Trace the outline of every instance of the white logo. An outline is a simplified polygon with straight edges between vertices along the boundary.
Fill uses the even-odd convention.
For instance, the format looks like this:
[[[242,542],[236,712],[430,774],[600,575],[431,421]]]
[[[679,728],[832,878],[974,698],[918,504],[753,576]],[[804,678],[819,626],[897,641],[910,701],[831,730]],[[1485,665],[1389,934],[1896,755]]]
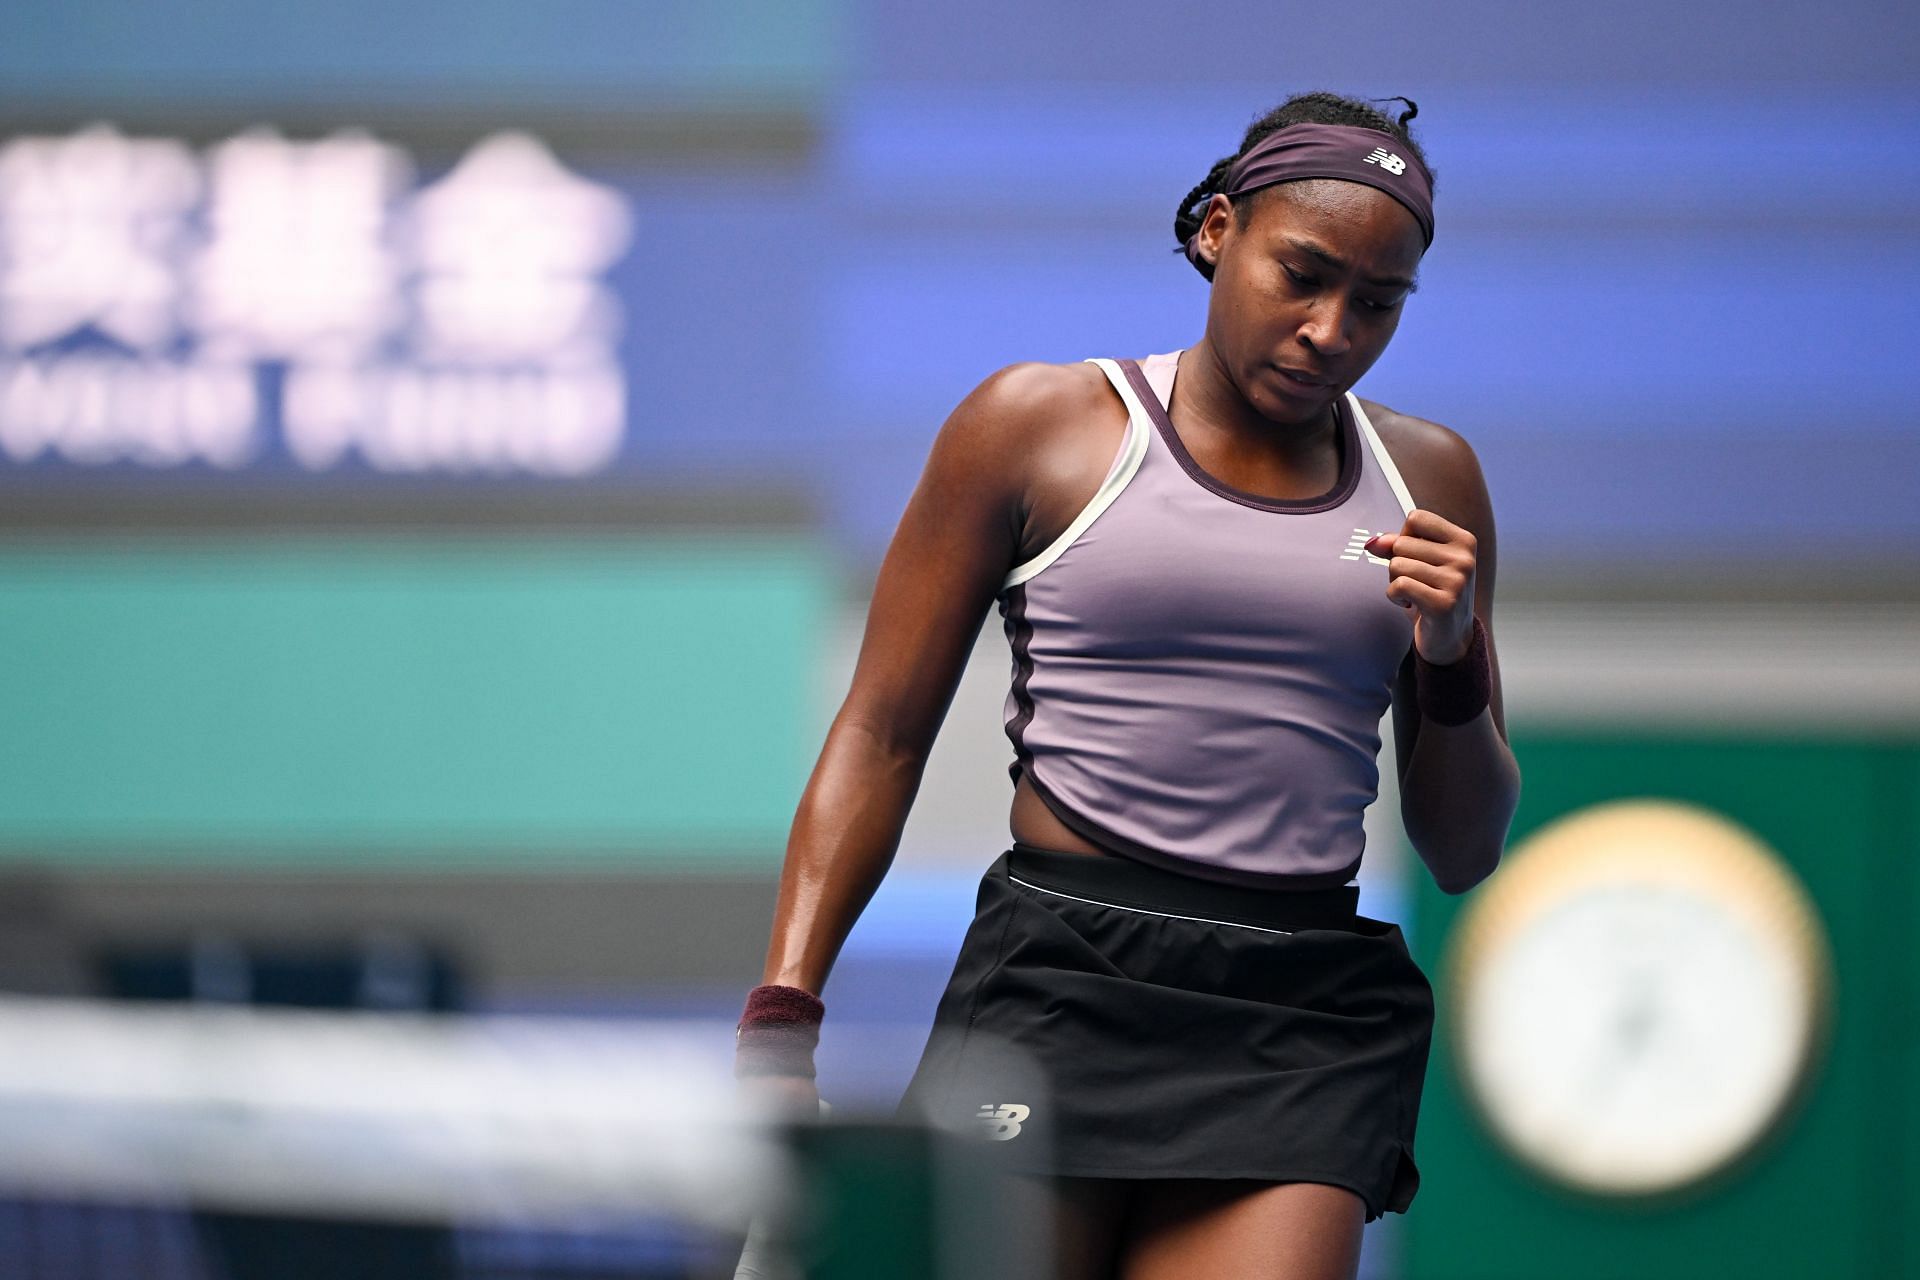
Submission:
[[[1376,164],[1397,176],[1403,174],[1406,168],[1406,161],[1397,155],[1389,152],[1382,148],[1377,147],[1365,158],[1363,162]]]
[[[306,142],[255,129],[196,154],[180,139],[131,139],[104,125],[64,137],[0,139],[0,463],[55,455],[74,463],[243,466],[257,455],[269,423],[278,426],[292,460],[308,470],[329,470],[354,453],[377,471],[584,474],[606,467],[624,443],[628,391],[619,353],[624,308],[605,275],[629,250],[633,218],[624,195],[569,171],[532,135],[502,132],[482,139],[439,181],[416,191],[413,161],[403,149],[353,130]],[[279,386],[261,385],[259,364],[284,365]]]
[[[96,126],[66,138],[17,138],[0,147],[0,341],[19,347],[37,346],[90,323],[113,340],[142,353],[161,350],[173,341],[176,329],[174,256],[187,228],[187,213],[199,198],[202,182],[189,150],[176,140],[130,140],[108,126]]]
[[[345,131],[314,142],[292,142],[268,130],[253,130],[215,146],[207,155],[208,198],[205,213],[208,240],[192,265],[193,290],[190,312],[207,350],[237,360],[314,357],[329,363],[350,362],[377,348],[404,320],[399,261],[394,245],[392,212],[412,173],[403,151],[364,135]]]
[[[1019,1104],[981,1104],[975,1119],[987,1128],[987,1138],[997,1141],[1007,1141],[1019,1135],[1023,1123],[1030,1117],[1030,1107]]]
[[[1349,561],[1364,560],[1373,564],[1386,565],[1388,561],[1365,550],[1365,543],[1374,535],[1366,528],[1356,528],[1340,558]]]
[[[569,172],[538,139],[523,133],[501,133],[478,143],[447,176],[418,194],[413,211],[413,230],[422,269],[419,300],[423,345],[432,358],[460,363],[523,362],[551,366],[599,368],[612,362],[622,321],[621,304],[600,274],[624,256],[631,242],[632,219],[620,194]]]

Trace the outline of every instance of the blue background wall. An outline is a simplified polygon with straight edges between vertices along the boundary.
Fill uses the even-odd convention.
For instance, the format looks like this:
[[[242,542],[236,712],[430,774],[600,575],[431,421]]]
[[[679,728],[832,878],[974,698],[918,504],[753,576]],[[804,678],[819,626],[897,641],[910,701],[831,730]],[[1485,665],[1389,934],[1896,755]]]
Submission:
[[[819,1],[806,5],[574,4],[553,11],[423,4],[270,12],[205,2],[129,19],[103,6],[16,5],[0,16],[0,83],[15,114],[39,123],[110,118],[133,135],[294,120],[365,126],[412,147],[428,181],[453,158],[452,141],[534,119],[574,168],[623,192],[636,214],[634,247],[608,274],[629,315],[622,356],[634,393],[617,475],[644,481],[740,475],[800,484],[816,495],[852,565],[875,560],[941,416],[974,383],[1005,362],[1172,349],[1199,336],[1205,286],[1169,252],[1171,207],[1255,113],[1304,86],[1419,98],[1421,135],[1439,174],[1439,234],[1396,342],[1361,391],[1459,429],[1479,446],[1497,499],[1507,564],[1524,570],[1597,560],[1713,567],[1759,544],[1773,561],[1858,566],[1860,536],[1920,533],[1920,447],[1907,419],[1920,379],[1910,355],[1920,274],[1920,18],[1900,4],[1551,7],[1493,3],[1372,10],[1347,16],[1238,2],[1179,17],[1149,4],[928,7]],[[708,122],[747,112],[786,122],[778,136],[668,153],[638,141],[658,118]],[[277,478],[273,457],[223,484]]]

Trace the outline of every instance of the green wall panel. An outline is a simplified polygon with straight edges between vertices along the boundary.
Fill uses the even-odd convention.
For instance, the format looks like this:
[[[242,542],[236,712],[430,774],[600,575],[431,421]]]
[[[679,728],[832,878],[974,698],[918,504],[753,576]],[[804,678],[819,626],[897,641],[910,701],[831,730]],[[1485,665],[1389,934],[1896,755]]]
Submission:
[[[1913,1276],[1911,1252],[1900,1262],[1902,1217],[1913,1192],[1906,1161],[1920,1133],[1900,1108],[1916,1077],[1910,999],[1916,960],[1910,932],[1920,900],[1889,864],[1911,856],[1920,808],[1912,800],[1916,753],[1904,744],[1696,738],[1537,736],[1515,736],[1526,783],[1513,843],[1555,818],[1592,803],[1630,796],[1666,797],[1710,806],[1749,827],[1781,854],[1807,886],[1830,933],[1836,973],[1835,1014],[1826,1056],[1801,1109],[1751,1162],[1690,1197],[1659,1204],[1606,1202],[1559,1190],[1520,1167],[1493,1144],[1468,1109],[1454,1068],[1449,997],[1443,986],[1442,955],[1451,926],[1468,898],[1448,898],[1423,877],[1415,899],[1416,943],[1440,994],[1437,1031],[1417,1144],[1424,1184],[1406,1222],[1406,1274],[1419,1280],[1597,1280],[1718,1274],[1758,1280],[1769,1277]]]
[[[1920,1081],[1920,917],[1920,749],[1896,755],[1886,762],[1887,784],[1883,792],[1894,812],[1890,820],[1895,830],[1881,861],[1886,889],[1875,954],[1883,959],[1892,978],[1887,1005],[1879,1020],[1888,1026],[1889,1049],[1881,1055],[1883,1115],[1876,1117],[1869,1141],[1885,1148],[1891,1173],[1889,1183],[1873,1207],[1885,1261],[1878,1274],[1920,1279],[1920,1242],[1912,1226],[1920,1203]]]
[[[779,852],[809,760],[812,689],[831,582],[814,548],[791,540],[486,538],[183,540],[140,545],[0,547],[0,846],[13,856],[298,857],[619,855],[713,850]]]

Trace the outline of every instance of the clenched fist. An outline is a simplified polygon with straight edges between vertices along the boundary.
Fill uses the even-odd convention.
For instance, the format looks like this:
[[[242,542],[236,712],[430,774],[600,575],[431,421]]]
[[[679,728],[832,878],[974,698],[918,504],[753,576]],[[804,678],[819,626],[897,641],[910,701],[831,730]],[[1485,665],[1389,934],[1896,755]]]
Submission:
[[[1473,533],[1431,512],[1417,508],[1409,513],[1400,533],[1376,534],[1365,543],[1365,551],[1388,560],[1389,580],[1386,596],[1415,613],[1414,641],[1416,652],[1430,664],[1445,666],[1462,660],[1472,640],[1477,543]]]

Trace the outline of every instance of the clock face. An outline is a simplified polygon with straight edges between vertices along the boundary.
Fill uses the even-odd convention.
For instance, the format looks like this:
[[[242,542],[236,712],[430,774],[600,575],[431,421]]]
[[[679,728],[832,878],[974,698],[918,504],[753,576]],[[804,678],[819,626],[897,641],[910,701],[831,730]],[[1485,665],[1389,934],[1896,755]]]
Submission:
[[[1464,1079],[1482,1115],[1503,1145],[1528,1165],[1566,1184],[1612,1194],[1664,1192],[1700,1180],[1739,1158],[1772,1127],[1791,1102],[1823,1032],[1828,968],[1816,916],[1791,874],[1753,836],[1705,810],[1663,802],[1631,802],[1587,810],[1544,830],[1510,858],[1464,914],[1449,959],[1449,984],[1457,1015],[1456,1045]]]

